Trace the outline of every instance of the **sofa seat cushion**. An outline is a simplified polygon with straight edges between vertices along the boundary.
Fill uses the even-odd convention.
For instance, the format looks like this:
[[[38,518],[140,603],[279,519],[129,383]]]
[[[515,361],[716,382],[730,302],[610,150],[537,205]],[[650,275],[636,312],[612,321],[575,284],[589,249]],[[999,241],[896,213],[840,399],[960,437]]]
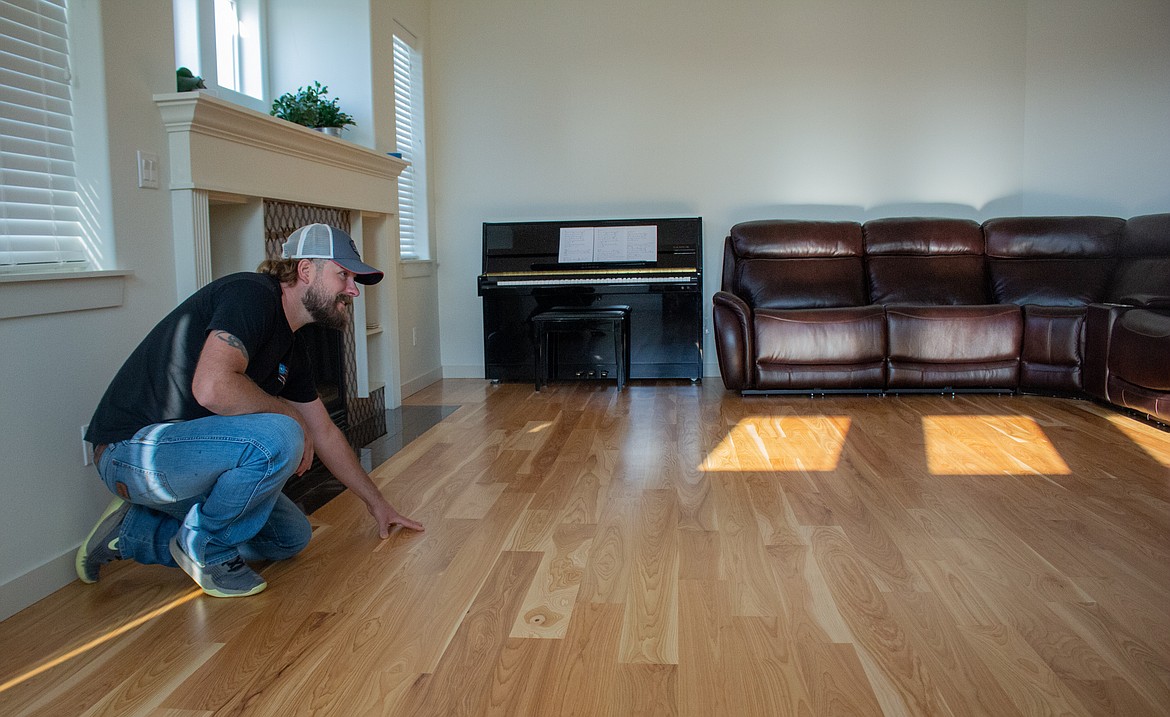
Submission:
[[[1125,312],[1116,322],[1110,344],[1108,361],[1110,374],[1135,386],[1158,391],[1170,391],[1170,315],[1148,310],[1136,309]]]
[[[884,385],[884,374],[886,339],[884,313],[881,306],[788,310],[758,310],[753,316],[756,357],[754,384],[757,389],[813,388],[828,389],[881,389]]]
[[[1022,314],[1019,307],[1011,305],[948,306],[920,306],[899,305],[886,307],[888,342],[888,384],[890,388],[992,388],[1013,389],[1018,385],[1019,361],[1022,339]]]
[[[1087,307],[1059,307],[1027,305],[1023,307],[1024,315],[1023,343],[1021,357],[1020,387],[1025,390],[1052,392],[1076,392],[1082,389],[1081,367],[1082,359],[1083,331]]]

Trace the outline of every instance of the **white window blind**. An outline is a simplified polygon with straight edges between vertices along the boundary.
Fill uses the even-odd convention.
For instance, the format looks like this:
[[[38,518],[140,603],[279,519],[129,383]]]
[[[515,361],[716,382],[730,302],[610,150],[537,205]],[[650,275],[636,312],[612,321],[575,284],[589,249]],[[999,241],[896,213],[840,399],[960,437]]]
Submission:
[[[77,270],[89,268],[75,173],[66,4],[65,0],[0,0],[0,129],[3,133],[0,148],[0,272]]]
[[[396,135],[397,150],[410,165],[400,174],[398,182],[399,196],[400,251],[402,259],[426,259],[428,248],[424,134],[422,64],[421,55],[397,35],[393,37]]]

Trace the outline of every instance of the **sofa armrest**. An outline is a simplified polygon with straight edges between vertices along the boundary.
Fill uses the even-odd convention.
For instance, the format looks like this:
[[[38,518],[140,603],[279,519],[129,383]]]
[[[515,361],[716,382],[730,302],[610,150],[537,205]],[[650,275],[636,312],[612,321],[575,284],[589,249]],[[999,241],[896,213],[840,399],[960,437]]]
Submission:
[[[751,321],[752,310],[745,301],[733,294],[720,290],[713,295],[713,323],[715,330],[715,343],[721,376],[726,388],[733,390],[751,389],[751,371],[754,361],[754,343]]]
[[[1114,325],[1120,316],[1133,307],[1129,305],[1100,303],[1093,303],[1088,306],[1085,320],[1084,343],[1083,388],[1089,395],[1102,400],[1109,401],[1108,390],[1109,371],[1108,366],[1109,349]]]

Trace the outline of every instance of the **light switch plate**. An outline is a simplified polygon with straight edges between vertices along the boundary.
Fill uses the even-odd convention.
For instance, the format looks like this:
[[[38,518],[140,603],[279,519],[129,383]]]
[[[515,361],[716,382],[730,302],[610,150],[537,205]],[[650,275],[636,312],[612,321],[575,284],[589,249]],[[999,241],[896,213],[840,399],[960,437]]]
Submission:
[[[138,188],[159,189],[159,158],[157,154],[138,150],[137,155],[138,179]]]

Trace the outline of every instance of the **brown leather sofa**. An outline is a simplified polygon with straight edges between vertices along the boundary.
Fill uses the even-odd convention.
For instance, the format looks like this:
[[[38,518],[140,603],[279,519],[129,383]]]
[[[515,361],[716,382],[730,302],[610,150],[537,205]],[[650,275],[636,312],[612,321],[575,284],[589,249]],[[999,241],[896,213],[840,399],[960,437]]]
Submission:
[[[1118,260],[1104,303],[1090,305],[1086,316],[1085,342],[1092,350],[1087,351],[1085,365],[1085,391],[1095,398],[1142,413],[1164,422],[1170,422],[1170,213],[1131,218],[1125,225],[1118,254]]]
[[[937,218],[888,218],[863,223],[792,220],[753,221],[735,225],[726,239],[721,290],[712,297],[715,340],[722,377],[727,388],[744,392],[1019,392],[1093,397],[1170,422],[1170,213],[1124,219],[1108,217],[1011,217],[983,222]]]

